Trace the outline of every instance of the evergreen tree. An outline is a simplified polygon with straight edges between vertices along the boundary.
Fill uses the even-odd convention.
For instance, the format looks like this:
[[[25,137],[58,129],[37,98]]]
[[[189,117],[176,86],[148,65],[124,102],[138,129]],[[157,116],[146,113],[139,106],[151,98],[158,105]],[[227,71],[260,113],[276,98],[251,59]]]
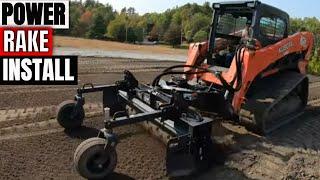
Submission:
[[[106,27],[105,22],[102,15],[98,14],[93,18],[93,22],[91,26],[87,35],[88,38],[103,39],[106,31]]]

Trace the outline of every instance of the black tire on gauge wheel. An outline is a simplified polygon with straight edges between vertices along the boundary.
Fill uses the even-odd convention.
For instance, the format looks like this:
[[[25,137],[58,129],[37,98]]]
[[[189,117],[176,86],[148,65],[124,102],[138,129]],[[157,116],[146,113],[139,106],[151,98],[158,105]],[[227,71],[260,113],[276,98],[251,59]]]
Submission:
[[[117,162],[117,154],[115,148],[113,147],[106,146],[106,139],[100,138],[90,138],[79,145],[76,150],[74,156],[74,162],[75,168],[79,174],[83,177],[87,179],[101,179],[105,178],[111,174],[112,174],[116,166]]]
[[[75,129],[81,127],[85,116],[85,112],[84,111],[83,106],[76,107],[76,102],[71,100],[67,101],[65,101],[61,103],[58,107],[57,118],[58,123],[63,127],[66,129]]]

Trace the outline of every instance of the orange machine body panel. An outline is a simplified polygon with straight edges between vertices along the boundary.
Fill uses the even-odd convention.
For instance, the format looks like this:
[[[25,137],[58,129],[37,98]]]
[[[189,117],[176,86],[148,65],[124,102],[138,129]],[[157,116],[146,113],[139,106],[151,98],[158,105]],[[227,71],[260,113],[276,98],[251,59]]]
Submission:
[[[314,37],[312,33],[306,32],[301,32],[290,36],[272,45],[269,45],[263,48],[258,49],[254,51],[246,49],[244,49],[243,65],[242,72],[242,85],[241,89],[237,92],[235,92],[232,104],[236,112],[239,112],[242,105],[245,101],[245,96],[253,80],[260,74],[270,65],[281,59],[286,56],[292,53],[298,52],[302,52],[305,54],[305,58],[300,60],[298,67],[301,73],[305,74],[306,72],[308,61],[311,55],[313,48],[314,41]],[[204,67],[208,67],[208,65],[203,62],[205,58],[204,54],[205,54],[208,47],[208,43],[197,43],[190,45],[189,51],[187,65],[200,65]],[[236,63],[234,58],[230,67],[227,71],[222,72],[222,76],[229,84],[236,74]],[[202,73],[204,74],[197,75],[197,77],[208,83],[214,83],[218,85],[222,85],[220,81],[214,74],[210,73]],[[266,76],[277,72],[277,68],[263,74]],[[188,78],[194,78],[194,76]]]

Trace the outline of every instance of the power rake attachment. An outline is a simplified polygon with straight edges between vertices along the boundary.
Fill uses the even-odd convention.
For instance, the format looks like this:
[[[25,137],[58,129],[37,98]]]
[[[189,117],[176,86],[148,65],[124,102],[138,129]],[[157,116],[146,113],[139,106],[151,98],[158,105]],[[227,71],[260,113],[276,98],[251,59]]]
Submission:
[[[205,169],[209,166],[215,150],[214,143],[211,139],[211,132],[213,121],[223,118],[228,119],[245,126],[250,131],[263,135],[270,133],[289,123],[301,114],[307,105],[309,85],[306,73],[308,63],[314,47],[314,35],[309,32],[301,32],[288,36],[289,15],[283,11],[259,1],[238,1],[234,2],[213,3],[213,14],[208,41],[189,45],[188,58],[185,64],[171,67],[166,70],[155,78],[151,85],[140,84],[129,71],[125,71],[124,80],[117,82],[113,85],[97,86],[87,85],[79,89],[74,101],[68,101],[61,104],[57,119],[60,125],[68,129],[73,129],[81,126],[85,116],[83,108],[84,100],[84,93],[103,92],[103,104],[105,115],[105,128],[101,130],[98,137],[83,142],[77,149],[74,157],[76,168],[83,177],[97,179],[105,177],[114,170],[117,160],[116,153],[117,137],[113,131],[114,128],[130,124],[141,123],[167,144],[166,167],[169,176],[186,176]],[[268,26],[269,21],[276,25]],[[167,80],[169,75],[176,76]]]
[[[226,110],[227,105],[223,95],[216,89],[198,84],[190,86],[185,79],[179,78],[173,78],[169,81],[162,80],[161,77],[169,74],[177,74],[168,70],[154,80],[153,85],[148,85],[140,84],[136,79],[129,71],[125,71],[124,80],[116,82],[114,85],[98,86],[85,86],[79,89],[74,102],[63,103],[59,110],[57,119],[62,126],[68,129],[76,128],[82,124],[84,116],[83,107],[85,101],[83,95],[87,93],[99,92],[103,92],[103,104],[105,115],[105,128],[101,129],[97,137],[89,139],[80,144],[76,150],[74,156],[74,162],[76,169],[81,176],[90,179],[98,179],[106,177],[115,169],[117,161],[116,147],[119,141],[113,129],[117,127],[131,124],[142,123],[150,127],[155,127],[160,132],[154,136],[161,136],[167,146],[166,165],[167,172],[170,177],[188,176],[208,168],[212,162],[214,148],[214,144],[211,138],[211,134],[212,124],[214,120],[209,112],[215,111],[220,113]],[[200,114],[201,111],[208,112],[206,116]]]

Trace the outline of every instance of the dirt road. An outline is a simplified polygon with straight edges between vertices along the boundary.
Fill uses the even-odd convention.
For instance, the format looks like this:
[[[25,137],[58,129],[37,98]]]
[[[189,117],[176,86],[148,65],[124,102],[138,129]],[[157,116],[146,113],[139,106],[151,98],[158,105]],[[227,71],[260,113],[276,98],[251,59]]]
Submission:
[[[88,117],[83,128],[77,132],[68,132],[59,127],[55,119],[56,106],[62,101],[73,98],[77,86],[0,86],[0,179],[76,179],[80,178],[74,170],[72,163],[73,153],[76,148],[83,140],[97,135],[97,128],[103,127],[102,117],[102,106],[100,102],[101,94],[88,95],[85,109]],[[320,90],[320,78],[311,76],[310,81],[310,92],[309,105],[306,111],[290,125],[266,137],[260,137],[248,132],[242,127],[225,122],[214,124],[214,138],[220,145],[226,159],[222,164],[217,164],[209,171],[193,179],[302,179],[320,179],[320,173]],[[139,125],[134,125],[116,129],[121,141],[118,148],[119,163],[115,173],[110,179],[167,179],[165,172],[165,146],[159,141],[148,134]],[[143,82],[149,82],[163,68],[178,63],[172,62],[156,62],[121,59],[91,58],[81,58],[79,63],[80,75],[80,84],[91,82],[96,84],[111,83],[121,78],[123,69],[128,69],[133,71],[139,80]]]

